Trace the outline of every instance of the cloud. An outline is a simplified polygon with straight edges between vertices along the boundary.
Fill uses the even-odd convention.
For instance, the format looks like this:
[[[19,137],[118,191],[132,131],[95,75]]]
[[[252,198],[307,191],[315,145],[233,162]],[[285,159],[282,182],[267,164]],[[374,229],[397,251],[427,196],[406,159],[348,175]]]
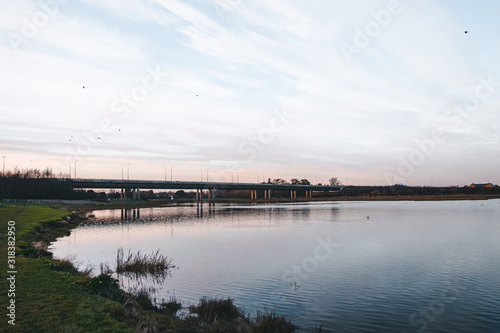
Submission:
[[[0,42],[0,69],[4,79],[0,83],[0,131],[4,134],[0,146],[6,154],[21,159],[30,154],[44,154],[59,161],[63,170],[68,150],[90,141],[89,136],[97,136],[100,122],[108,118],[116,129],[79,159],[84,173],[88,162],[87,175],[97,173],[95,167],[108,156],[110,163],[119,164],[125,159],[155,166],[152,176],[161,171],[162,160],[169,159],[178,164],[224,167],[226,161],[240,162],[242,173],[265,169],[274,172],[289,168],[299,171],[301,164],[322,175],[333,169],[343,173],[381,179],[385,169],[397,168],[398,158],[415,149],[415,142],[429,137],[437,128],[450,135],[428,162],[437,178],[438,165],[449,166],[449,156],[454,154],[479,158],[498,153],[500,94],[495,94],[459,126],[441,122],[445,112],[474,92],[479,77],[491,76],[500,81],[496,60],[498,51],[480,19],[469,17],[464,8],[430,1],[402,2],[402,10],[348,62],[340,48],[341,43],[353,43],[356,31],[375,19],[373,15],[387,8],[388,1],[362,1],[339,3],[317,0],[306,3],[295,1],[183,2],[174,0],[142,1],[104,1],[86,0],[67,3],[16,52],[6,36],[13,32],[21,36],[24,22],[42,9],[36,1],[7,2],[0,5],[0,29],[4,37]],[[237,151],[239,145],[269,126],[275,109],[292,109],[296,117],[251,161]],[[142,84],[148,68],[159,68],[167,74],[164,83],[152,90],[125,115],[113,111],[114,102],[123,100]],[[492,4],[474,5],[494,31],[498,25],[493,16],[484,14]],[[463,17],[474,34],[463,34]],[[424,166],[415,174],[424,179],[428,167]],[[468,161],[462,170],[470,170]]]

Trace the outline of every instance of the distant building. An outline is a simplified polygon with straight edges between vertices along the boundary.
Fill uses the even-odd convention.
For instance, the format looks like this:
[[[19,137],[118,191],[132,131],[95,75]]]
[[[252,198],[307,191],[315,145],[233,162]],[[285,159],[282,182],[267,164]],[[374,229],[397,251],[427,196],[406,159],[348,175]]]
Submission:
[[[489,183],[477,184],[473,183],[469,186],[471,187],[478,188],[490,188],[498,186],[491,183]]]

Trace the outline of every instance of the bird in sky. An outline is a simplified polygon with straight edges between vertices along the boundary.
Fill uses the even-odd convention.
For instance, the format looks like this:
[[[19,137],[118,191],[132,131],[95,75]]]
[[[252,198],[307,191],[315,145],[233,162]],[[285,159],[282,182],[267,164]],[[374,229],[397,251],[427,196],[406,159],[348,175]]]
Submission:
[[[83,89],[85,89],[85,86],[83,86]]]
[[[469,31],[465,31],[465,34],[469,33],[467,32]]]

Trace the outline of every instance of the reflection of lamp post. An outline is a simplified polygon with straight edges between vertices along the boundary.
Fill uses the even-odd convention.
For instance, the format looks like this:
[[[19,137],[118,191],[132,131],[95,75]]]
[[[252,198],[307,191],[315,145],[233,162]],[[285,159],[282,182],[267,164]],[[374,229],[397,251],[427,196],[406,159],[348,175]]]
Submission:
[[[172,175],[173,169],[175,166],[171,166],[171,181],[173,181],[173,179]]]
[[[71,180],[71,161],[68,161],[69,167],[69,177]]]
[[[75,160],[74,176],[75,180],[77,177],[77,173],[76,164],[78,160]]]
[[[129,167],[131,164],[132,163],[128,163],[127,166],[127,180],[129,180]]]

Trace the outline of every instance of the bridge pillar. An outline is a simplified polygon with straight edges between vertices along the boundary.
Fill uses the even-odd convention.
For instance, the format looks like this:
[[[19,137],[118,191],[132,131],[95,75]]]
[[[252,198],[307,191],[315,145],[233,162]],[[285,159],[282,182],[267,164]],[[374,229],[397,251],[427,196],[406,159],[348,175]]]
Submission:
[[[137,200],[140,200],[140,189],[138,186],[137,191]]]

